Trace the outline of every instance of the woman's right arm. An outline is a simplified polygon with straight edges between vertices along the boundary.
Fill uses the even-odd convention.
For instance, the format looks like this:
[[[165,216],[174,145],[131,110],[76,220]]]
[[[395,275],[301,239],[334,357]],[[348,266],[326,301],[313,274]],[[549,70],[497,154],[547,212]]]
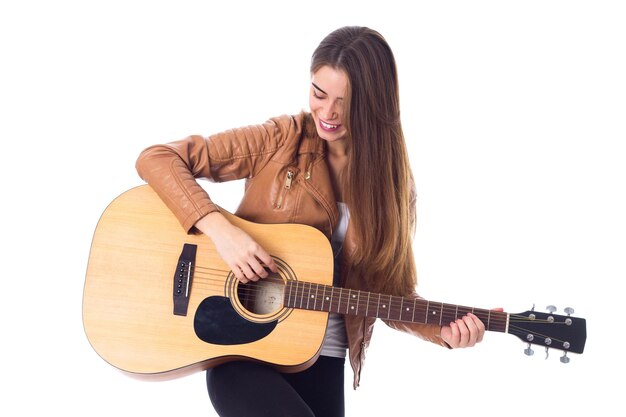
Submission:
[[[148,182],[180,222],[185,231],[190,232],[195,228],[206,234],[213,240],[220,255],[242,282],[252,279],[256,280],[266,274],[262,264],[275,271],[275,266],[270,256],[240,229],[233,226],[219,213],[219,209],[201,186],[196,182],[196,178],[204,178],[218,182],[252,177],[264,167],[289,135],[299,134],[301,120],[297,117],[283,116],[271,120],[261,125],[252,126],[231,130],[206,138],[195,135],[182,140],[166,144],[152,146],[144,150],[137,159],[136,168],[141,178]]]

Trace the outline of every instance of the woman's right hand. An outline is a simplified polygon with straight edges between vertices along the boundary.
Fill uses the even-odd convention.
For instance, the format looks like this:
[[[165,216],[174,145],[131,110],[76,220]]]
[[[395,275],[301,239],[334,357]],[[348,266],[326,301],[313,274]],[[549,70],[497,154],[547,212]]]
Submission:
[[[219,254],[224,261],[231,269],[238,280],[244,284],[250,281],[257,281],[262,278],[266,278],[269,274],[265,268],[269,268],[272,272],[277,272],[277,268],[271,256],[255,241],[245,232],[241,229],[233,225],[219,212],[213,212],[200,219],[194,226],[211,238]]]

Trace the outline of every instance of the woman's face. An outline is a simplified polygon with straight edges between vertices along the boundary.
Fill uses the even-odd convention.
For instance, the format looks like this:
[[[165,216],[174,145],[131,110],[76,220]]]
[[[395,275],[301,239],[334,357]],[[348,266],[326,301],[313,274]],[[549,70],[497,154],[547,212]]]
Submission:
[[[323,139],[327,141],[332,142],[345,138],[347,131],[344,124],[345,119],[343,118],[348,116],[344,112],[346,105],[348,89],[348,79],[347,74],[343,71],[334,69],[329,66],[323,66],[312,74],[311,86],[309,99],[310,109],[315,122],[318,135]]]

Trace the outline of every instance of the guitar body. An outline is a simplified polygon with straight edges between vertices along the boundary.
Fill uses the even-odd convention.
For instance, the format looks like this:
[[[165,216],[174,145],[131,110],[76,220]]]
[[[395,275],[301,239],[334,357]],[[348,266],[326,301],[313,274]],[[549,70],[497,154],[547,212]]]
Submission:
[[[290,224],[270,225],[254,224],[224,212],[231,222],[244,230],[272,255],[279,266],[279,273],[272,276],[262,287],[257,284],[240,284],[219,256],[211,241],[204,235],[187,235],[171,212],[149,186],[145,185],[124,192],[108,206],[98,223],[91,246],[83,298],[83,319],[85,331],[91,345],[104,360],[123,371],[138,375],[166,378],[181,376],[231,360],[242,359],[271,363],[283,370],[300,370],[310,365],[318,355],[324,337],[328,316],[327,312],[288,308],[283,305],[283,282],[298,280],[331,286],[333,274],[333,257],[329,242],[322,233],[309,226]],[[193,264],[179,270],[181,253],[189,247],[193,247]],[[174,307],[176,296],[183,299],[183,307]]]

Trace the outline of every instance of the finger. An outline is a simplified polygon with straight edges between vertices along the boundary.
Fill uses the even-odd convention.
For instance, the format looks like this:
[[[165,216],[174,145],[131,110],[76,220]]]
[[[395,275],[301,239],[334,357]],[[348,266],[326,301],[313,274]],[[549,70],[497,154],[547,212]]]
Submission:
[[[235,276],[241,283],[245,284],[249,282],[249,281],[245,276],[240,268],[236,265],[232,265],[231,268],[231,270]]]
[[[479,331],[474,319],[475,318],[471,316],[471,312],[469,314],[463,317],[463,321],[467,328],[468,333],[467,338],[467,342],[466,347],[471,347],[475,345],[477,341]]]
[[[457,319],[456,322],[458,326],[460,334],[459,343],[459,347],[463,348],[467,347],[470,339],[470,332],[464,318],[460,319]]]
[[[260,262],[266,267],[270,269],[273,272],[278,272],[277,266],[274,261],[274,260],[271,256],[271,255],[261,248],[260,249],[255,255]]]
[[[450,343],[453,348],[459,347],[460,339],[460,331],[458,326],[456,322],[451,322],[450,324],[451,334]]]
[[[485,332],[485,326],[483,322],[477,316],[472,313],[469,313],[469,315],[472,319],[477,328],[478,332],[476,336],[476,343],[480,343],[483,339]]]
[[[256,276],[256,280],[267,277],[269,275],[265,268],[264,268],[263,264],[267,264],[273,272],[277,271],[276,265],[274,264],[273,260],[269,254],[256,242],[252,241],[250,246],[248,248],[247,254],[247,258],[245,261],[250,268]],[[249,279],[252,277],[247,275]]]
[[[259,280],[259,276],[255,273],[249,265],[245,263],[243,263],[238,266],[245,277],[246,278],[251,281],[257,281]]]
[[[255,256],[255,258],[249,263],[249,267],[250,266],[252,271],[260,278],[265,278],[269,275],[267,271]]]

